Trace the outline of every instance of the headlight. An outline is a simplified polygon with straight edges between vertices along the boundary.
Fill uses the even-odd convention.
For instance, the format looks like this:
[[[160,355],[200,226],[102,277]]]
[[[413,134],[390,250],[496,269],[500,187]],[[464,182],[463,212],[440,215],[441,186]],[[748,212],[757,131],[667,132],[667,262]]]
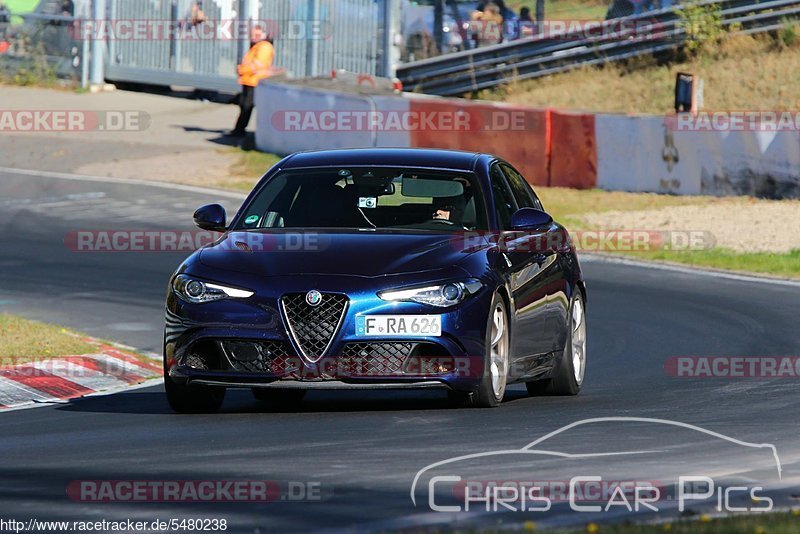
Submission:
[[[435,285],[405,289],[389,290],[379,292],[378,295],[381,299],[389,301],[410,301],[440,307],[447,307],[452,306],[461,302],[469,296],[477,292],[483,285],[479,280],[473,279],[464,281],[451,282]]]
[[[172,286],[176,294],[182,299],[188,302],[195,303],[204,303],[229,298],[247,298],[255,294],[251,291],[239,289],[208,282],[196,279],[184,274],[177,276],[174,280]]]

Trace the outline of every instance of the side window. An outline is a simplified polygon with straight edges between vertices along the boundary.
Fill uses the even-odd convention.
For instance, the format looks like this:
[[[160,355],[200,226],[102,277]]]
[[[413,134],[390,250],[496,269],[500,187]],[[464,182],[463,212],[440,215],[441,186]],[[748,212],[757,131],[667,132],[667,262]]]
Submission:
[[[491,169],[491,182],[496,212],[501,229],[508,229],[510,225],[512,215],[517,208],[512,194],[500,169],[499,165],[494,164]]]
[[[530,207],[543,210],[541,203],[526,180],[514,169],[510,165],[502,164],[501,167],[504,173],[507,178],[517,204],[520,208],[525,207]]]

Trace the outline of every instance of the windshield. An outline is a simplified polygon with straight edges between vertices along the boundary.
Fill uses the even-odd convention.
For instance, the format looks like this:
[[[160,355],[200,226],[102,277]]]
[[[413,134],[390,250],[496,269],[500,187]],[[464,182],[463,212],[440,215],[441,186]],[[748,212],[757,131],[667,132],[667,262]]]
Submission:
[[[345,168],[316,168],[281,172],[271,179],[257,194],[246,208],[234,229],[239,230],[271,228],[346,228],[369,229],[402,229],[428,231],[456,231],[486,229],[484,203],[474,174],[412,169],[369,167],[349,167]]]

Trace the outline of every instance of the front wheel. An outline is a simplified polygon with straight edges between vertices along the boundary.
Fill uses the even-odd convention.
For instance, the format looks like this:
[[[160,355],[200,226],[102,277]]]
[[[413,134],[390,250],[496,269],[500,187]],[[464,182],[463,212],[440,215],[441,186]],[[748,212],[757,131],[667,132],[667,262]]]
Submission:
[[[549,379],[525,383],[530,395],[544,394],[555,395],[578,395],[584,380],[586,365],[586,337],[585,302],[581,292],[577,289],[570,305],[570,311],[567,340],[555,375]]]
[[[218,411],[222,404],[225,396],[226,389],[221,387],[201,386],[197,386],[177,384],[170,379],[169,375],[165,373],[164,378],[164,382],[168,403],[173,410],[179,413],[212,413]]]
[[[487,324],[485,346],[485,357],[481,380],[477,391],[468,393],[454,392],[450,394],[451,400],[457,400],[466,406],[479,407],[496,407],[502,402],[506,388],[509,366],[509,344],[510,337],[508,313],[505,302],[500,294],[496,293],[492,301]]]

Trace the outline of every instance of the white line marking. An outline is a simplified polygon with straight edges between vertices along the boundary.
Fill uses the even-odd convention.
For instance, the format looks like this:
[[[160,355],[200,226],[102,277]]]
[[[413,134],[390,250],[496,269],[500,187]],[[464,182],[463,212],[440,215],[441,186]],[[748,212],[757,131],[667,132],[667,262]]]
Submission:
[[[800,281],[776,278],[772,278],[765,276],[752,275],[735,272],[688,266],[682,266],[666,263],[646,261],[608,255],[600,255],[588,253],[579,253],[579,261],[588,263],[593,262],[617,264],[643,268],[676,272],[685,274],[698,275],[728,279],[736,281],[755,283],[764,283],[794,287],[800,287]]]
[[[156,181],[150,181],[135,179],[129,179],[81,175],[60,172],[32,170],[28,169],[20,169],[0,166],[0,172],[10,174],[16,174],[26,176],[36,176],[59,179],[120,184],[138,185],[152,187],[167,189],[172,189],[224,197],[240,200],[244,199],[246,195],[239,193],[218,189]]]

